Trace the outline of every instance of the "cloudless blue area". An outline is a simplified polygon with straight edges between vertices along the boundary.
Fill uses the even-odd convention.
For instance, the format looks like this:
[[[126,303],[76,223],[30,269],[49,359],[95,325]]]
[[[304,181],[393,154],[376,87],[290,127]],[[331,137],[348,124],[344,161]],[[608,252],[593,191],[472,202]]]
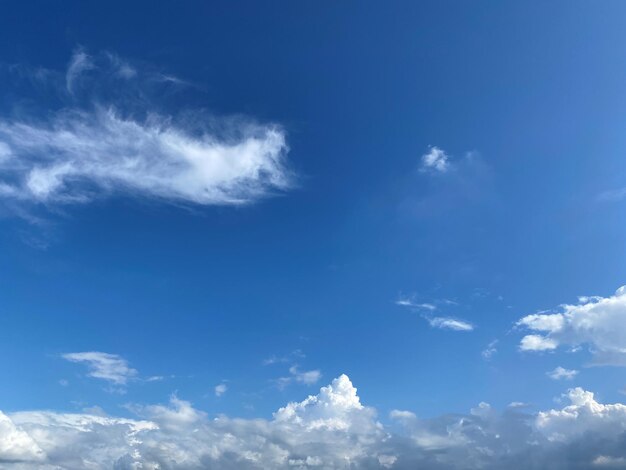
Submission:
[[[343,372],[349,375],[364,402],[384,412],[408,408],[423,416],[466,411],[482,400],[500,408],[515,400],[545,407],[571,384],[596,391],[602,400],[620,400],[618,390],[626,384],[618,368],[585,368],[572,384],[550,381],[544,374],[558,365],[579,368],[585,353],[523,354],[516,350],[522,333],[512,327],[521,316],[576,300],[577,295],[609,295],[626,281],[625,203],[601,201],[598,194],[626,186],[626,4],[618,1],[451,2],[289,1],[263,2],[37,2],[4,4],[0,22],[0,61],[64,70],[77,45],[91,52],[112,51],[128,60],[147,64],[191,82],[194,91],[163,99],[162,106],[174,114],[188,108],[204,108],[217,115],[245,114],[263,122],[278,122],[288,131],[289,165],[298,176],[298,188],[244,207],[181,207],[124,195],[62,209],[43,229],[5,213],[0,222],[0,403],[3,411],[37,408],[72,410],[96,404],[113,413],[124,413],[121,404],[164,402],[174,392],[210,413],[266,416],[289,400],[300,400]],[[163,375],[166,380],[131,384],[125,395],[106,393],[101,382],[85,377],[85,368],[60,359],[61,353],[93,350],[119,354],[144,376]],[[394,305],[400,295],[414,295],[420,303],[451,299],[459,305],[440,305],[438,314],[466,319],[477,326],[471,333],[432,329],[419,313]],[[307,356],[297,360],[302,370],[320,369],[324,377],[315,385],[293,384],[279,391],[271,380],[288,375],[289,363],[262,366],[262,360],[299,349]],[[433,144],[445,150],[460,169],[452,178],[419,172],[420,158]],[[487,362],[480,354],[496,338],[498,352]],[[212,387],[228,379],[229,393],[217,399]],[[470,151],[476,163],[463,166]]]

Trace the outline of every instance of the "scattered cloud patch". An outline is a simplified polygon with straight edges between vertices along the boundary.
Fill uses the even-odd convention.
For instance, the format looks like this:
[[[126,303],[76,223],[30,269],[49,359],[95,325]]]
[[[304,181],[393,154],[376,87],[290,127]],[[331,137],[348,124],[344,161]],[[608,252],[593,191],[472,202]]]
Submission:
[[[440,329],[444,329],[458,331],[470,331],[474,330],[474,325],[466,321],[458,319],[447,317],[425,317],[431,327]]]
[[[553,370],[547,373],[548,377],[554,380],[571,380],[577,376],[579,371],[576,370],[566,369],[560,366],[558,366]]]
[[[421,171],[425,171],[439,173],[445,173],[450,169],[451,165],[449,161],[449,156],[441,149],[433,145],[427,153],[422,155],[421,160]]]
[[[67,353],[62,355],[63,358],[71,362],[85,364],[88,368],[88,376],[107,381],[115,385],[126,385],[128,381],[137,376],[137,371],[129,366],[128,362],[123,358],[115,354],[91,351],[92,352],[83,352]]]
[[[226,383],[220,383],[214,387],[214,392],[216,397],[220,397],[226,393],[228,389],[228,387]]]
[[[67,90],[70,94],[74,94],[76,83],[84,73],[95,68],[95,65],[90,56],[82,49],[78,49],[73,54],[67,68],[66,77],[66,86]]]
[[[66,89],[72,96],[77,91],[79,83],[89,90],[97,90],[100,94],[83,99],[74,98],[56,111],[46,110],[35,116],[0,116],[0,199],[13,204],[52,205],[86,203],[100,197],[117,194],[168,202],[201,205],[235,205],[248,204],[270,195],[293,187],[293,175],[286,167],[287,144],[285,131],[280,125],[256,123],[253,119],[211,117],[203,110],[186,110],[177,114],[171,114],[147,97],[140,80],[146,80],[134,67],[114,54],[105,54],[106,59],[96,66],[96,59],[79,49],[72,57],[65,76]],[[119,96],[113,96],[117,87],[126,90]],[[118,85],[111,77],[124,81],[124,86]],[[140,82],[133,89],[131,82]]]
[[[481,356],[486,360],[490,360],[497,352],[497,348],[498,340],[494,340],[489,343],[485,349],[481,352]]]
[[[567,346],[575,350],[583,345],[588,347],[592,355],[592,361],[590,365],[605,365],[626,366],[626,337],[623,333],[626,329],[626,288],[620,287],[613,296],[606,297],[590,296],[581,297],[578,304],[563,304],[556,313],[547,313],[543,312],[525,316],[517,322],[517,326],[530,330],[534,333],[521,338],[520,349],[526,351],[540,351],[553,350],[561,346]]]

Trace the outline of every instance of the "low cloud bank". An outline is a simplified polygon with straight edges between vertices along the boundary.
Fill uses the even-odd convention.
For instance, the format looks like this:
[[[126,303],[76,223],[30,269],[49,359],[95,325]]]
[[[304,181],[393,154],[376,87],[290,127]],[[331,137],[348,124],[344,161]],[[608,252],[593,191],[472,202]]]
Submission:
[[[626,405],[598,403],[592,393],[579,388],[572,389],[564,396],[570,404],[561,409],[543,411],[533,415],[510,408],[500,413],[483,402],[465,415],[448,415],[432,419],[422,419],[407,410],[394,410],[389,417],[391,424],[382,425],[374,409],[362,404],[348,376],[342,375],[313,395],[300,402],[290,403],[275,412],[272,419],[241,419],[222,416],[211,418],[185,401],[173,396],[168,405],[136,406],[131,408],[139,417],[131,419],[85,414],[66,414],[47,411],[34,411],[0,414],[0,467],[10,469],[81,469],[90,468],[139,469],[330,468],[459,469],[502,468],[517,469],[540,468],[560,469],[615,468],[626,460]]]

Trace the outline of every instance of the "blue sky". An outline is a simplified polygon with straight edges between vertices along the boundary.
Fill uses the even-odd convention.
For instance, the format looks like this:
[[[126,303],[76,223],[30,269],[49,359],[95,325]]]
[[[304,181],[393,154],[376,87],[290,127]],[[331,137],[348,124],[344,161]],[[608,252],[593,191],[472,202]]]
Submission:
[[[625,244],[626,164],[626,29],[622,2],[373,2],[220,2],[66,3],[62,9],[47,2],[7,3],[0,21],[0,343],[0,419],[0,465],[4,460],[82,469],[87,464],[37,441],[34,414],[150,420],[167,431],[172,413],[203,419],[259,418],[272,427],[283,418],[275,411],[291,402],[302,424],[315,402],[352,403],[369,425],[360,425],[341,414],[348,426],[387,432],[401,443],[394,448],[348,458],[353,465],[409,468],[419,461],[427,468],[456,463],[458,442],[476,442],[447,430],[444,462],[425,455],[424,430],[432,444],[445,416],[487,420],[478,403],[489,403],[507,430],[510,403],[526,404],[519,415],[551,445],[561,441],[575,449],[578,435],[565,438],[558,422],[543,426],[542,412],[560,420],[567,406],[589,406],[588,391],[601,403],[617,403],[606,413],[624,413],[626,330],[626,297],[616,290],[626,282]],[[579,461],[559,461],[541,468],[624,464],[626,458],[611,446],[614,429]],[[269,462],[266,450],[258,451],[261,467],[340,465],[292,445],[290,457]],[[163,461],[144,449],[140,455],[113,452],[97,468]],[[24,455],[2,443],[2,431],[25,441]],[[167,457],[182,469],[208,466],[205,454],[183,462]],[[483,468],[496,462],[464,456],[461,466]],[[358,390],[359,408],[352,400],[352,383]],[[214,468],[231,468],[218,456]],[[252,464],[247,453],[237,465]]]

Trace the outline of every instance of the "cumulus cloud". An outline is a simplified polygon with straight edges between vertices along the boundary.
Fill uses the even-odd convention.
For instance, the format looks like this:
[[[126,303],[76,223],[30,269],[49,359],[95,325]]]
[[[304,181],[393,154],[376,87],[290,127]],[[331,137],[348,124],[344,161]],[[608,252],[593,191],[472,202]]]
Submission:
[[[430,171],[439,173],[443,173],[447,172],[450,168],[449,156],[441,149],[435,146],[432,146],[427,154],[422,155],[421,160],[421,171]]]
[[[0,411],[0,465],[4,462],[12,462],[29,461],[36,462],[44,459],[45,455],[41,448],[35,442],[28,433],[17,428],[11,419]]]
[[[575,348],[586,346],[590,349],[593,358],[591,365],[611,365],[626,366],[626,289],[622,286],[614,295],[607,297],[581,297],[578,304],[564,304],[556,313],[541,313],[528,315],[517,321],[517,326],[530,330],[534,333],[521,338],[520,350],[531,351],[553,350],[561,346],[568,346]]]
[[[621,436],[623,440],[626,429],[626,405],[620,404],[601,404],[596,401],[593,393],[578,387],[567,391],[569,392],[563,396],[572,403],[561,410],[551,410],[543,412],[539,412],[536,421],[537,428],[551,441],[564,442],[569,442],[590,434],[597,438],[607,439]]]
[[[54,204],[85,203],[103,195],[122,194],[178,203],[209,205],[238,205],[253,202],[267,195],[291,188],[293,177],[286,167],[287,144],[285,131],[277,124],[260,124],[245,118],[214,118],[199,110],[170,115],[154,102],[159,98],[147,98],[145,88],[130,84],[142,81],[142,76],[126,62],[113,54],[98,68],[93,58],[81,50],[74,54],[66,73],[66,87],[71,94],[86,71],[95,70],[89,86],[98,91],[97,96],[81,100],[76,99],[56,110],[47,109],[34,116],[0,117],[0,198],[15,203],[43,203],[49,206]],[[117,88],[128,91],[115,96],[112,90]],[[115,76],[121,82],[107,83]]]
[[[614,466],[626,459],[626,404],[600,404],[591,393],[579,388],[572,389],[564,396],[570,403],[562,408],[528,414],[511,407],[501,413],[482,402],[467,413],[423,419],[411,411],[395,410],[390,413],[391,424],[385,426],[379,421],[375,410],[362,404],[356,389],[347,376],[342,375],[301,402],[292,402],[276,411],[271,419],[236,419],[223,416],[212,418],[186,401],[172,396],[169,404],[131,407],[138,417],[134,419],[113,417],[99,413],[66,414],[47,411],[34,411],[0,414],[0,467],[8,469],[98,468],[129,469],[262,469],[312,468],[475,469],[526,468],[587,469],[597,465]]]
[[[547,373],[548,377],[554,380],[571,380],[578,375],[579,371],[570,369],[566,369],[560,366],[558,366],[553,370]]]
[[[116,385],[124,385],[131,379],[137,376],[137,371],[129,366],[128,362],[123,358],[118,355],[100,352],[93,351],[89,352],[84,352],[66,353],[61,356],[70,362],[86,364],[88,368],[88,376],[108,381]]]

